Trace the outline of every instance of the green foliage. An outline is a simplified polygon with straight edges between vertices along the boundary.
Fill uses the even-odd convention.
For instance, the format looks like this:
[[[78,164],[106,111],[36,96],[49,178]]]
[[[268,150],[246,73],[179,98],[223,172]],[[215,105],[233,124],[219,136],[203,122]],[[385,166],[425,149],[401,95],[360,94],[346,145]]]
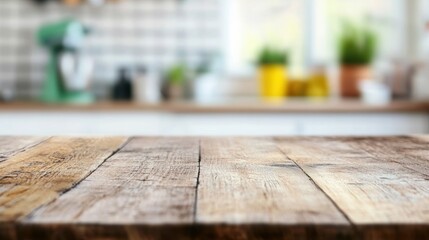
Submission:
[[[263,48],[259,54],[257,62],[260,65],[265,65],[276,64],[287,65],[289,61],[289,57],[287,52],[283,50],[267,46]]]
[[[184,64],[178,64],[173,66],[167,71],[166,75],[168,82],[175,85],[182,85],[186,81],[188,69],[187,68]]]
[[[375,57],[377,49],[377,37],[374,32],[373,32],[367,28],[361,27],[361,28],[348,24],[346,24],[342,33],[339,39],[338,47],[339,53],[339,59],[341,64],[346,65],[366,65],[371,64]]]

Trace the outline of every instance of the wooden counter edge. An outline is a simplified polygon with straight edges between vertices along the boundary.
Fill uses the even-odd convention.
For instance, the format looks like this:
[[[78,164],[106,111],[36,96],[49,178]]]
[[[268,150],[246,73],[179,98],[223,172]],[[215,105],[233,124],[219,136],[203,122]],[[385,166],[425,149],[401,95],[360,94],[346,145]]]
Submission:
[[[226,224],[222,223],[204,224],[159,224],[155,225],[147,224],[103,224],[89,223],[67,224],[36,224],[19,223],[11,225],[3,225],[3,230],[8,229],[10,234],[3,232],[2,239],[6,240],[23,239],[27,238],[36,239],[57,239],[63,235],[70,239],[90,239],[98,237],[104,237],[110,239],[143,239],[151,238],[162,239],[172,238],[177,239],[234,239],[235,236],[243,237],[243,239],[259,239],[263,238],[276,239],[363,239],[409,239],[413,240],[422,239],[429,236],[429,225],[417,224],[399,225],[401,224],[385,225],[371,224],[358,226],[321,224],[322,225],[302,224],[283,225],[281,224]],[[0,223],[0,229],[2,229],[2,223]]]

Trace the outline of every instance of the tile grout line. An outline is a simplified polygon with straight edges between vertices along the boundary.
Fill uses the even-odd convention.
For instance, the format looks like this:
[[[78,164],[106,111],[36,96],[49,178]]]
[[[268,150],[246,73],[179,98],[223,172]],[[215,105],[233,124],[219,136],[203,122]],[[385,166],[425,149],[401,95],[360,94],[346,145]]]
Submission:
[[[286,158],[294,163],[308,178],[316,187],[318,189],[324,194],[327,198],[348,222],[352,228],[352,229],[357,236],[358,231],[356,226],[349,217],[331,197],[316,183],[313,179],[295,160],[291,158],[279,147],[278,143],[278,139],[275,138],[274,141],[277,148]]]
[[[201,163],[201,139],[199,139],[198,150],[198,170],[196,182],[195,195],[194,203],[193,216],[193,223],[195,224],[197,221],[197,213],[198,195],[198,190],[200,182]]]

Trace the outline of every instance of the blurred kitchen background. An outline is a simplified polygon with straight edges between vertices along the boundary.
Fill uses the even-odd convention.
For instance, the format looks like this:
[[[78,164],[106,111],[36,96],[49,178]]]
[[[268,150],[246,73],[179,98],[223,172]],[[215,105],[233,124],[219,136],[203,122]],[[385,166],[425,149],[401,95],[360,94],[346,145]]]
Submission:
[[[73,135],[78,134],[103,135],[367,135],[421,134],[429,132],[429,1],[423,0],[231,0],[0,0],[0,126],[0,134],[17,135]]]

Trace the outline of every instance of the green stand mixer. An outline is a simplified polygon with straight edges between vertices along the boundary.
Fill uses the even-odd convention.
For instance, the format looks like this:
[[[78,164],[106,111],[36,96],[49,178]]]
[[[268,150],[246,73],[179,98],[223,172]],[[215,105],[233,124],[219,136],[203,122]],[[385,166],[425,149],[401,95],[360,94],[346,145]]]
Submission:
[[[40,28],[37,35],[39,43],[48,49],[50,54],[50,59],[46,70],[46,74],[42,89],[41,100],[50,103],[75,103],[80,104],[94,102],[94,96],[88,92],[89,82],[93,67],[93,62],[88,58],[82,55],[80,51],[83,45],[83,40],[89,31],[83,25],[76,21],[70,20],[61,21],[61,22],[45,25]]]

